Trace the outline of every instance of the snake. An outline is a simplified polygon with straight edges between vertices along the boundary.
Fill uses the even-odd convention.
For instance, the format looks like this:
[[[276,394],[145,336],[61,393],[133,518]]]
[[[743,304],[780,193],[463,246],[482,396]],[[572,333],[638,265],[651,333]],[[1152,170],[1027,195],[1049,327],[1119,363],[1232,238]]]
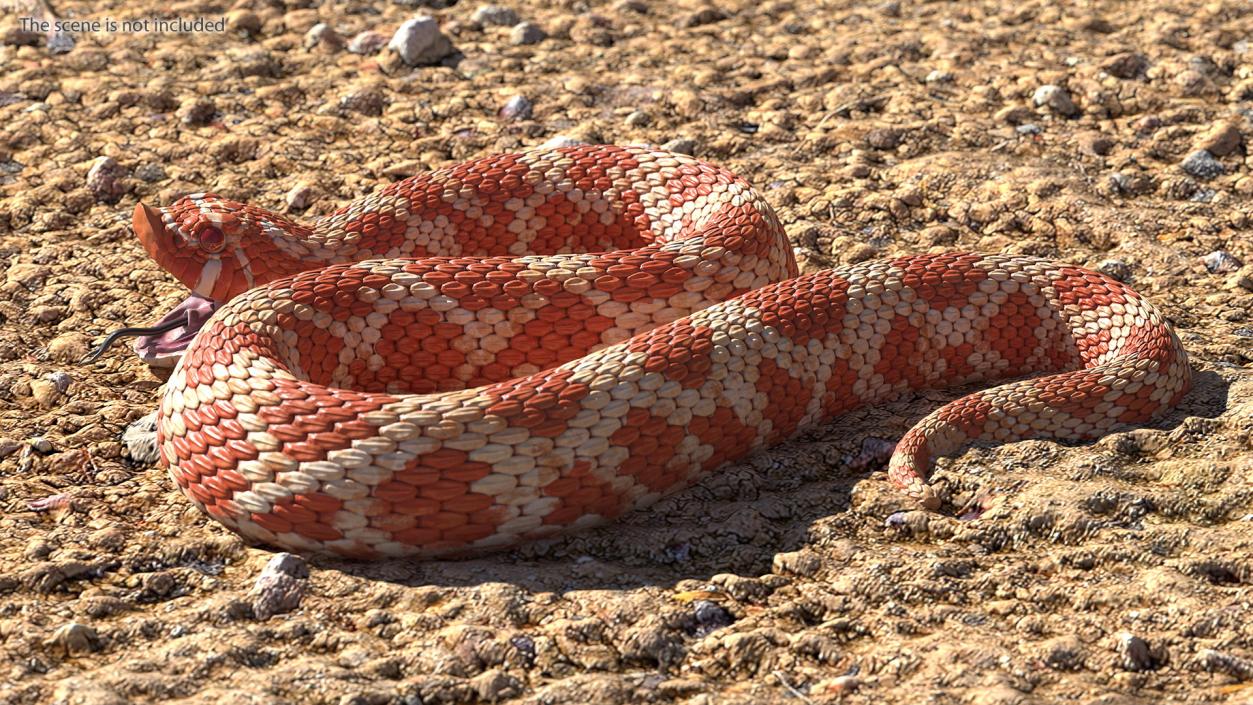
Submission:
[[[139,348],[179,356],[159,402],[157,433],[160,461],[184,495],[217,521],[251,541],[293,551],[362,559],[472,554],[594,526],[671,494],[720,468],[858,408],[928,389],[979,387],[925,415],[896,444],[887,463],[888,478],[925,509],[941,508],[941,493],[925,481],[932,461],[977,441],[1004,443],[1028,438],[1082,440],[1157,418],[1176,407],[1191,384],[1191,368],[1179,339],[1159,310],[1118,279],[1071,264],[1021,255],[942,251],[872,260],[801,275],[783,224],[763,196],[739,175],[706,161],[645,146],[578,145],[484,156],[401,180],[309,223],[208,193],[189,194],[166,207],[135,206],[133,228],[147,253],[192,292],[190,303],[172,313]]]

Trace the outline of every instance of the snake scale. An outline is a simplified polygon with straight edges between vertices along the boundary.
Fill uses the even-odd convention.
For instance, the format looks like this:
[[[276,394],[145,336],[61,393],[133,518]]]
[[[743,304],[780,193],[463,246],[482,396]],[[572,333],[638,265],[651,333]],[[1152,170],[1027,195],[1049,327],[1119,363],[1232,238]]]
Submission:
[[[309,225],[209,194],[192,194],[165,208],[136,207],[134,226],[149,255],[202,298],[217,302],[174,369],[159,405],[159,457],[185,495],[215,519],[249,539],[291,550],[366,558],[476,552],[597,524],[677,490],[717,467],[858,407],[917,390],[1028,376],[961,397],[921,419],[898,443],[888,465],[890,479],[929,508],[940,502],[924,478],[931,460],[976,440],[1091,439],[1119,424],[1144,422],[1175,406],[1191,384],[1186,353],[1159,311],[1119,281],[1073,265],[1021,256],[941,253],[872,261],[801,276],[776,213],[748,183],[723,167],[646,147],[580,146],[483,157],[398,182]]]

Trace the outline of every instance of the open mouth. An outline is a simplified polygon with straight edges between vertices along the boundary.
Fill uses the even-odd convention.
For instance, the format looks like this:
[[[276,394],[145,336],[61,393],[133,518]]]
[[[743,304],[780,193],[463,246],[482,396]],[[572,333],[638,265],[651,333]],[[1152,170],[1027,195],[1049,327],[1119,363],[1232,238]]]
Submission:
[[[137,355],[150,365],[161,367],[173,366],[201,328],[219,306],[217,302],[193,292],[181,303],[162,317],[156,324],[146,327],[128,327],[111,332],[83,361],[91,362],[103,355],[117,340],[126,337],[137,337],[133,347]],[[174,247],[173,238],[164,225],[160,211],[140,203],[134,211],[133,226],[137,236],[150,256],[165,266],[165,255]]]

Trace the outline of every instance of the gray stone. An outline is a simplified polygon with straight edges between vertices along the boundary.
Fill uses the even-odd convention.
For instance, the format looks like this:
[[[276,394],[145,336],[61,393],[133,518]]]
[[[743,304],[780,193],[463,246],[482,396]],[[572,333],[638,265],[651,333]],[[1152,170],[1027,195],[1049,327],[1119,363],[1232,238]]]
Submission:
[[[347,46],[347,50],[351,53],[362,55],[367,55],[376,53],[387,45],[388,39],[385,35],[372,31],[363,31],[354,36]]]
[[[1038,87],[1033,95],[1033,101],[1036,106],[1046,107],[1057,114],[1066,117],[1077,115],[1079,111],[1067,90],[1057,85],[1049,84]]]
[[[282,552],[275,555],[267,564],[258,578],[251,593],[253,614],[259,620],[265,620],[274,615],[290,612],[298,608],[306,591],[309,574],[308,566],[304,559],[291,553]]]
[[[1242,265],[1241,261],[1229,253],[1223,250],[1217,250],[1210,253],[1204,257],[1204,261],[1207,271],[1213,274],[1223,274],[1238,270]]]
[[[1181,168],[1189,174],[1197,178],[1207,180],[1219,176],[1225,172],[1225,168],[1209,151],[1201,149],[1190,153],[1181,164]]]
[[[410,66],[433,65],[453,52],[451,41],[440,31],[438,21],[431,16],[420,15],[402,23],[388,43],[388,48],[396,51],[404,62]]]
[[[95,160],[87,175],[87,187],[98,201],[110,204],[117,203],[124,191],[124,186],[120,180],[126,176],[125,169],[112,158],[107,156],[102,156]]]
[[[531,118],[533,114],[533,103],[526,96],[520,95],[513,95],[499,111],[499,116],[507,120],[526,120]]]
[[[1132,269],[1130,265],[1123,261],[1118,259],[1108,259],[1101,262],[1097,265],[1097,270],[1102,273],[1121,282],[1128,282],[1132,277]]]
[[[472,16],[472,20],[484,26],[494,25],[497,26],[513,26],[519,23],[520,19],[517,13],[512,9],[496,5],[485,5],[478,8]]]
[[[538,26],[529,22],[523,22],[514,26],[511,32],[510,41],[513,45],[532,45],[537,44],[547,38],[546,32]]]
[[[666,142],[661,145],[662,149],[668,151],[691,156],[695,154],[698,146],[694,140],[687,138],[676,138]]]

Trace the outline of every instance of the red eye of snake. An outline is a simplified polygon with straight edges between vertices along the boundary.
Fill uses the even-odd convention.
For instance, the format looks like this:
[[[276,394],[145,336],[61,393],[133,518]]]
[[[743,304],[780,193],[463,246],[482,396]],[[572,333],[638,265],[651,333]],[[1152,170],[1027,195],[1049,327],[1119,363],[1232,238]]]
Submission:
[[[225,238],[222,232],[218,229],[214,227],[207,227],[200,233],[199,240],[201,248],[210,253],[216,253],[221,251],[225,244]]]

